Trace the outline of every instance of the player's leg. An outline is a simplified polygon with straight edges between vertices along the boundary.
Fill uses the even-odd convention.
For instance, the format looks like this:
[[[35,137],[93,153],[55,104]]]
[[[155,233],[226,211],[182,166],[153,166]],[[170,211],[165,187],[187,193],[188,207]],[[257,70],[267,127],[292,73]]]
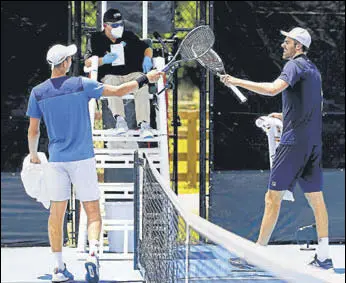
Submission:
[[[318,245],[317,252],[314,259],[311,264],[327,269],[333,269],[333,264],[329,254],[328,214],[322,190],[323,183],[323,179],[321,163],[322,155],[322,145],[318,145],[312,147],[310,156],[299,181],[299,183],[304,192],[309,204],[313,211],[315,219],[318,239]]]
[[[267,245],[277,222],[280,211],[281,202],[286,190],[290,190],[292,191],[296,183],[297,178],[302,170],[302,164],[304,164],[304,160],[300,156],[300,150],[298,146],[290,145],[284,145],[280,144],[276,151],[272,167],[268,186],[268,190],[265,196],[265,208],[262,220],[259,237],[258,236],[257,244],[263,245]]]
[[[284,194],[284,191],[277,191],[271,190],[269,189],[266,194],[265,197],[265,208],[260,229],[260,233],[257,242],[257,244],[263,245],[267,245],[269,241],[277,222],[280,210],[282,198]]]
[[[70,198],[71,182],[62,162],[56,163],[48,163],[45,173],[45,184],[50,193],[51,204],[50,209],[50,213],[48,221],[48,227],[49,239],[52,252],[55,261],[55,265],[52,276],[52,282],[62,282],[68,280],[73,280],[73,275],[67,270],[66,265],[63,260],[62,252],[63,240],[63,225],[68,199]]]
[[[314,258],[310,264],[325,269],[330,270],[328,269],[333,269],[333,263],[329,253],[329,248],[328,225],[328,215],[322,192],[313,192],[311,193],[306,193],[305,195],[313,211],[315,218],[317,231],[318,241],[318,246],[317,251]]]
[[[311,193],[305,193],[305,196],[308,201],[308,202],[311,207],[315,217],[316,224],[317,234],[319,241],[324,239],[328,240],[328,214],[325,202],[324,203],[323,193],[321,192],[313,192]],[[327,258],[329,254],[325,254],[325,256],[321,256],[321,258]]]
[[[308,202],[311,207],[313,211],[316,223],[316,227],[317,231],[318,239],[321,239],[328,238],[328,215],[322,191],[318,192],[305,193],[305,197],[307,198]]]
[[[85,281],[95,283],[99,282],[99,266],[98,253],[99,241],[101,230],[102,221],[101,217],[99,200],[100,194],[98,183],[95,158],[91,158],[84,160],[74,162],[74,166],[70,172],[72,181],[76,188],[76,198],[80,200],[82,203],[87,216],[88,235],[89,247],[89,255],[86,261],[85,266],[87,272]]]
[[[99,282],[99,262],[98,255],[99,241],[101,230],[102,221],[101,216],[100,209],[99,200],[92,201],[84,201],[83,204],[87,217],[88,221],[88,231],[89,251],[89,255],[86,261],[85,266],[87,272],[86,275],[86,281],[89,283],[95,283]]]
[[[83,204],[87,217],[88,221],[87,223],[88,227],[88,232],[89,250],[89,254],[93,255],[92,254],[96,255],[98,251],[100,233],[101,231],[102,220],[101,217],[99,200],[96,200],[92,201],[84,201]]]

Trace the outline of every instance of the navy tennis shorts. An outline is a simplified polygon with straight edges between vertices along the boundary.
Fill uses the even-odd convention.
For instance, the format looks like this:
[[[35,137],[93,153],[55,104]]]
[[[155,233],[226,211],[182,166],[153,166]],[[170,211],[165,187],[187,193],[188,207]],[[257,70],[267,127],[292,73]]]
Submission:
[[[278,191],[287,190],[293,191],[296,184],[298,182],[304,193],[318,192],[322,190],[322,185],[323,181],[321,161],[322,159],[322,145],[290,145],[280,144],[276,150],[269,181],[269,189]]]

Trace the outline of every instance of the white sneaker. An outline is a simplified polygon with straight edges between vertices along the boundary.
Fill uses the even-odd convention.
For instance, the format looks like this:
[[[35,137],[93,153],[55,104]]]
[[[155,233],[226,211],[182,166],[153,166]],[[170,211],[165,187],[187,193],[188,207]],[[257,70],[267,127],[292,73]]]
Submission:
[[[154,136],[152,132],[152,128],[151,128],[149,123],[145,121],[142,121],[140,124],[140,134],[141,138],[146,139],[153,138]]]
[[[115,136],[121,136],[127,133],[128,129],[127,123],[125,119],[121,116],[117,116],[116,121],[116,125],[114,133]]]
[[[52,280],[51,280],[53,283],[58,282],[64,282],[75,279],[74,278],[74,276],[67,270],[66,265],[66,264],[63,265],[65,266],[64,270],[61,270],[57,268],[54,269],[52,276]]]

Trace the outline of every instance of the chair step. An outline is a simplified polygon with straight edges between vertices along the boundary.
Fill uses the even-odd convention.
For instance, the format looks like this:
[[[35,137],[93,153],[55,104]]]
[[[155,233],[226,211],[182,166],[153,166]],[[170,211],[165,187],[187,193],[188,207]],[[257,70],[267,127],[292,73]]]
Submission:
[[[134,152],[137,150],[139,154],[145,153],[149,155],[154,154],[158,154],[160,153],[160,149],[156,147],[157,148],[139,148],[129,149],[125,149],[119,148],[121,149],[113,148],[94,148],[94,151],[95,155],[106,155],[106,154],[119,156],[120,155],[129,155],[133,156]]]
[[[96,141],[124,141],[131,142],[129,141],[136,142],[159,142],[160,140],[161,135],[159,131],[157,130],[152,130],[152,132],[154,136],[153,138],[149,138],[143,139],[145,138],[140,137],[140,131],[136,130],[129,130],[125,135],[121,136],[115,136],[113,128],[108,130],[94,130],[93,133],[93,140]]]
[[[99,183],[99,188],[101,192],[101,197],[100,201],[103,206],[106,202],[106,200],[121,201],[127,200],[129,201],[133,201],[133,197],[134,185],[133,183]]]
[[[133,193],[134,184],[132,183],[98,183],[100,188],[101,188],[105,191],[132,191]]]
[[[102,253],[99,253],[99,259],[102,260],[115,260],[113,261],[120,260],[133,260],[133,253],[119,253],[109,252],[109,247],[107,246],[105,246]],[[80,260],[86,260],[88,256],[88,252],[84,251],[77,251],[77,258]],[[137,281],[140,282],[142,281]]]
[[[122,231],[126,230],[133,231],[134,223],[132,218],[132,220],[128,220],[110,219],[102,219],[103,224],[104,226],[104,230],[109,231]]]
[[[128,93],[130,94],[127,94],[123,96],[122,97],[123,100],[134,100],[134,94],[132,93]],[[153,94],[149,94],[150,99],[153,99],[154,95]]]
[[[121,155],[117,156],[109,155],[95,155],[96,164],[96,168],[133,168],[134,166],[134,159],[132,155]],[[156,168],[160,168],[160,164],[162,159],[159,154],[152,154],[151,157]]]

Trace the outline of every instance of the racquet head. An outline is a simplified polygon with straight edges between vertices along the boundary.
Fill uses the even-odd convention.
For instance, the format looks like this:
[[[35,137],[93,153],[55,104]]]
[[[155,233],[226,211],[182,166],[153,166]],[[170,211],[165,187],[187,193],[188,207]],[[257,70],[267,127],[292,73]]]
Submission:
[[[211,49],[202,56],[197,59],[198,62],[204,67],[210,70],[212,73],[217,74],[225,74],[225,70],[224,65],[221,58],[219,56],[213,49]]]
[[[214,34],[210,27],[206,25],[202,25],[195,28],[188,33],[182,41],[178,49],[177,53],[180,53],[181,57],[185,60],[191,60],[196,59],[202,56],[210,50],[214,44],[215,40]]]

